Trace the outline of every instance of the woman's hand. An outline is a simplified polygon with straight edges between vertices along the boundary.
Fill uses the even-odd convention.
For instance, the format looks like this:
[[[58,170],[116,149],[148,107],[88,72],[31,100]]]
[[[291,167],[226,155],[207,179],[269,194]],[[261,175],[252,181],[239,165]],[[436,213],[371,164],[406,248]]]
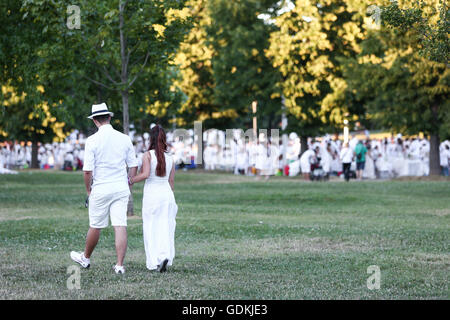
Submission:
[[[133,184],[139,182],[148,178],[150,174],[150,167],[151,157],[149,153],[147,152],[146,152],[143,157],[142,160],[142,164],[141,173],[133,177],[132,176],[131,183]]]

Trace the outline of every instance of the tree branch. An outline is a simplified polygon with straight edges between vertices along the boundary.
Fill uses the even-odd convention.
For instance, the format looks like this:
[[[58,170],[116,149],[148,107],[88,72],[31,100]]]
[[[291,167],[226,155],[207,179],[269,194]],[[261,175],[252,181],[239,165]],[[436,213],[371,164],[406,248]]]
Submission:
[[[109,62],[109,66],[110,66],[117,76],[119,78],[120,78],[120,74],[118,70],[113,64],[114,63]]]
[[[105,75],[113,84],[118,85],[119,83],[112,78],[107,70],[105,66],[103,66],[104,73]]]
[[[134,47],[130,49],[128,49],[128,52],[126,60],[127,65],[128,65],[130,56],[133,51],[137,50],[137,49],[141,43],[141,41],[138,41]]]
[[[151,52],[147,52],[145,59],[145,60],[139,71],[135,76],[131,82],[129,83],[128,88],[130,88],[135,81],[142,72],[148,60],[150,53]]]
[[[143,56],[138,57],[134,62],[129,65],[129,69],[132,70],[130,69],[140,61],[145,58],[145,55],[141,55]]]
[[[83,76],[83,77],[96,84],[111,90],[115,90],[114,89],[100,82],[90,78],[84,75]]]

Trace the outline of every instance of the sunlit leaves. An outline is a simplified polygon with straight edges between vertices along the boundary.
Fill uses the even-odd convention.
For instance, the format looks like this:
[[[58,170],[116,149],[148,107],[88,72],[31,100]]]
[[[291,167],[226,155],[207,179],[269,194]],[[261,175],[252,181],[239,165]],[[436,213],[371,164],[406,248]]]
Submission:
[[[356,61],[349,62],[344,69],[344,73],[349,85],[348,90],[354,93],[356,103],[365,105],[368,113],[373,114],[373,120],[385,128],[392,128],[398,132],[413,134],[420,132],[427,134],[439,135],[444,138],[450,135],[450,126],[446,123],[447,115],[450,111],[449,99],[450,89],[450,70],[445,64],[428,60],[419,55],[420,40],[414,30],[395,30],[383,28],[378,32],[374,32],[361,45],[363,51]]]
[[[271,34],[270,41],[270,48],[266,53],[275,67],[279,69],[283,76],[283,80],[279,84],[285,99],[287,109],[298,121],[292,126],[299,130],[301,135],[315,135],[328,130],[333,130],[343,126],[343,115],[349,113],[345,95],[346,84],[341,71],[339,58],[356,56],[361,50],[359,45],[365,36],[364,15],[366,4],[356,1],[323,0],[319,1],[307,0],[297,0],[293,9],[277,17],[275,22],[279,29]]]

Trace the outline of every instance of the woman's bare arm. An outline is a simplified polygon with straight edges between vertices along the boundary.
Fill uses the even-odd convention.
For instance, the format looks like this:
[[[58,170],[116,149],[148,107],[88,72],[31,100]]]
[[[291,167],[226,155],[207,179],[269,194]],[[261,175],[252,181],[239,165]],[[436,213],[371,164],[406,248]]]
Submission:
[[[143,155],[142,160],[142,167],[141,172],[137,175],[131,178],[131,181],[133,184],[139,182],[148,178],[150,174],[150,168],[151,156],[149,152],[147,152]]]
[[[175,168],[175,164],[173,163],[169,177],[169,183],[172,190],[173,192],[174,188],[174,182]]]

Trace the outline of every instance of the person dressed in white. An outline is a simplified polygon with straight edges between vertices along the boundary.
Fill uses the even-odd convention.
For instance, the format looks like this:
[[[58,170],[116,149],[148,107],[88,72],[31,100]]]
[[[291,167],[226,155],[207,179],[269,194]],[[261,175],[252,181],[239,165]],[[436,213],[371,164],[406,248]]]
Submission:
[[[366,158],[366,162],[365,167],[363,171],[363,177],[369,179],[374,179],[376,178],[375,169],[375,162],[378,156],[377,152],[372,149],[371,144],[367,144],[369,145],[367,146],[368,150]]]
[[[217,161],[217,147],[214,145],[207,145],[204,151],[205,169],[206,170],[215,170],[215,168]]]
[[[242,174],[246,175],[247,174],[248,164],[248,153],[246,150],[244,143],[240,140],[238,142],[238,146],[239,148],[237,154],[237,160],[236,166],[239,173]]]
[[[340,159],[342,163],[343,167],[343,171],[345,180],[348,182],[350,179],[350,170],[351,166],[354,156],[354,151],[349,147],[349,143],[345,142],[342,149],[341,150],[340,155]]]
[[[355,150],[357,143],[358,145],[359,140],[354,133],[352,136],[352,139],[347,143],[349,144],[348,147],[353,151]]]
[[[266,168],[267,162],[267,148],[266,144],[265,137],[261,136],[259,140],[257,141],[256,152],[257,152],[255,161],[255,165],[257,178],[258,179],[263,175]]]
[[[116,274],[123,274],[125,270],[123,264],[127,246],[127,208],[130,192],[129,179],[137,173],[137,161],[131,139],[126,135],[115,130],[110,124],[111,117],[113,113],[109,112],[106,103],[92,105],[92,113],[89,117],[98,128],[98,132],[92,135],[86,140],[84,162],[84,180],[89,202],[89,223],[90,227],[86,239],[85,252],[78,252],[72,251],[70,255],[71,259],[78,263],[84,268],[88,268],[90,264],[90,257],[98,242],[101,229],[106,228],[110,219],[115,232],[115,244],[117,256],[117,263],[113,268]],[[127,167],[130,168],[130,178],[127,173]],[[91,178],[93,183],[91,188]]]
[[[17,174],[17,172],[12,170],[6,169],[5,167],[4,160],[5,158],[3,154],[2,156],[2,149],[0,149],[0,174]],[[5,149],[3,150],[6,150],[6,146]]]
[[[273,143],[270,140],[269,147],[269,154],[269,161],[271,161],[271,174],[273,175],[277,174],[278,170],[281,168],[280,163],[280,156],[281,156],[280,152],[280,148],[279,144]]]
[[[450,156],[450,148],[449,144],[443,144],[443,150],[440,151],[440,163],[442,171],[442,175],[447,177],[449,176]]]
[[[273,146],[270,140],[267,140],[267,145],[264,150],[265,154],[263,164],[263,168],[260,172],[262,176],[266,176],[265,177],[266,182],[270,177],[271,175],[275,175],[275,174],[278,169],[278,158],[279,156],[277,148]]]
[[[145,180],[142,209],[143,229],[144,240],[146,256],[146,267],[150,270],[156,270],[160,272],[166,272],[167,266],[171,266],[175,255],[174,241],[176,222],[175,218],[177,214],[178,208],[173,195],[175,167],[173,157],[167,152],[166,135],[161,126],[157,125],[151,130],[150,139],[150,150],[144,154],[142,161],[142,169],[140,173],[134,177],[130,178],[131,184]]]
[[[310,176],[311,168],[311,164],[313,160],[313,159],[319,151],[319,147],[318,146],[316,150],[310,149],[307,150],[301,155],[300,160],[301,172],[304,178],[304,179],[309,180]]]
[[[333,159],[332,154],[332,148],[330,143],[328,142],[327,141],[324,148],[322,147],[320,152],[321,164],[324,172],[326,176],[326,178],[329,178],[331,171],[331,167]]]

